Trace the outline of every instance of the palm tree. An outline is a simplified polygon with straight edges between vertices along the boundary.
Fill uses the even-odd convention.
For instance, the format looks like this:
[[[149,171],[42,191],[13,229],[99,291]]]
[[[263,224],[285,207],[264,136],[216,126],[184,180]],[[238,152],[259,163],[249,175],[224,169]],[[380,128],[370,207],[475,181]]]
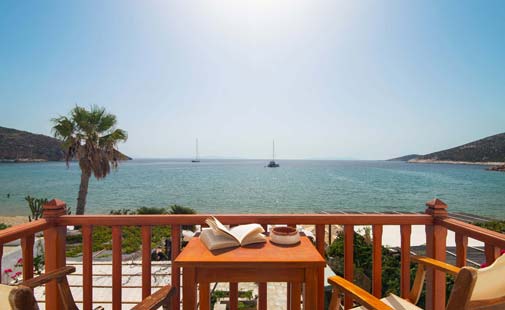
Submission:
[[[104,108],[93,106],[88,110],[82,107],[77,106],[71,110],[69,117],[63,116],[52,119],[54,126],[52,129],[55,137],[63,141],[63,148],[65,152],[65,160],[68,167],[70,161],[74,159],[78,161],[81,171],[81,181],[77,201],[76,214],[80,215],[84,214],[89,182],[92,173],[98,179],[104,178],[110,173],[111,167],[116,168],[122,155],[116,148],[118,142],[127,141],[127,134],[124,130],[116,128],[116,116],[112,114],[106,113]]]

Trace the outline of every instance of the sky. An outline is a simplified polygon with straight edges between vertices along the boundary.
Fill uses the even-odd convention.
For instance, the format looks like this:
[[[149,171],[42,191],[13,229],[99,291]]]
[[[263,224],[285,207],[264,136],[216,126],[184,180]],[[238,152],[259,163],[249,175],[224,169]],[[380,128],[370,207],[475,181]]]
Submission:
[[[104,107],[117,116],[118,126],[128,132],[129,140],[118,149],[135,158],[177,158],[194,156],[195,139],[199,138],[200,157],[270,158],[273,138],[276,145],[276,157],[283,159],[384,159],[413,153],[424,154],[459,145],[505,131],[505,1],[410,1],[266,0],[135,1],[19,1],[1,0],[0,5],[0,126],[51,135],[52,118],[67,114],[75,105]]]

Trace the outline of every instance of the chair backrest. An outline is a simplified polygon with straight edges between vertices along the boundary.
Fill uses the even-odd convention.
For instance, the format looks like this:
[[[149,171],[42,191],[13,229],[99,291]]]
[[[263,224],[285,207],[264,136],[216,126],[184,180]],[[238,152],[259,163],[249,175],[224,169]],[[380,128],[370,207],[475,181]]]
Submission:
[[[477,269],[469,267],[463,267],[456,278],[452,292],[447,305],[447,310],[460,309],[505,309],[505,255],[502,255],[491,265],[485,268]]]
[[[0,284],[0,309],[25,310],[37,310],[39,309],[33,293],[32,289],[28,287],[20,285],[21,286],[13,286]]]

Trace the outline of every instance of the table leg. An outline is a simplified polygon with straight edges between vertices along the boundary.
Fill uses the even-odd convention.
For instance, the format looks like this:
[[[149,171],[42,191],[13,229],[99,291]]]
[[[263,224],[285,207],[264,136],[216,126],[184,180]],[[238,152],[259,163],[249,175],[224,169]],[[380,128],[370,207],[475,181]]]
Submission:
[[[229,307],[231,310],[235,310],[238,309],[238,283],[229,282]]]
[[[291,308],[291,282],[287,282],[287,308],[285,309],[290,310]]]
[[[267,308],[267,283],[259,283],[258,286],[259,299],[258,302],[258,309],[261,310],[266,310]]]
[[[200,310],[209,310],[210,308],[210,283],[206,282],[200,282],[199,285],[199,298]]]
[[[318,299],[318,309],[323,309],[324,307],[324,302],[325,292],[324,285],[325,281],[324,276],[324,268],[318,268],[317,271],[318,277],[317,281]]]
[[[196,301],[197,297],[196,282],[196,268],[192,267],[185,267],[183,270],[183,310],[196,310]]]
[[[289,283],[290,291],[289,298],[291,299],[289,300],[290,308],[287,309],[289,310],[300,310],[301,308],[301,304],[300,300],[301,294],[301,283],[297,282],[291,282],[293,283]]]
[[[304,310],[311,310],[315,309],[322,310],[323,308],[319,306],[318,301],[318,268],[305,268],[305,287]]]

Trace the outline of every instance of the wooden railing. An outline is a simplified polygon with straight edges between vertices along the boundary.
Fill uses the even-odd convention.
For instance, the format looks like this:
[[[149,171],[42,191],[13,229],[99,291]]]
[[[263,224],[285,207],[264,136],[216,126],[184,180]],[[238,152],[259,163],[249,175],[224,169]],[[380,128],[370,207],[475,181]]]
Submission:
[[[372,293],[379,298],[382,291],[382,238],[384,225],[398,225],[401,236],[401,295],[407,297],[410,285],[410,245],[412,225],[424,225],[426,229],[426,247],[427,255],[436,259],[445,260],[447,229],[456,232],[457,264],[462,267],[466,261],[467,238],[474,238],[485,243],[487,262],[492,262],[497,256],[500,249],[505,248],[505,235],[497,233],[456,220],[447,218],[447,206],[441,201],[436,199],[427,203],[427,208],[424,214],[240,214],[223,214],[216,217],[225,224],[234,225],[256,222],[264,226],[283,224],[293,226],[299,224],[316,226],[316,249],[324,256],[324,243],[325,225],[344,225],[344,278],[353,281],[353,235],[355,225],[368,225],[372,227],[373,245],[373,260]],[[121,309],[122,294],[121,275],[121,258],[122,226],[141,226],[142,246],[142,299],[151,294],[151,227],[171,225],[172,261],[180,254],[181,225],[202,225],[209,214],[187,215],[88,215],[81,216],[65,215],[66,204],[58,200],[53,200],[44,206],[44,218],[39,220],[0,231],[0,258],[4,244],[20,238],[23,257],[23,279],[33,278],[33,243],[35,233],[44,231],[45,253],[45,270],[50,271],[65,265],[65,251],[66,225],[81,225],[83,260],[83,310],[89,310],[93,307],[92,238],[93,228],[99,226],[112,227],[112,309]],[[432,270],[427,273],[427,309],[445,309],[445,277],[442,273]],[[46,289],[46,309],[61,309],[55,284],[47,284]],[[180,270],[172,267],[171,284],[176,290],[172,305],[175,310],[180,308]],[[259,309],[266,309],[267,296],[265,283],[259,283]],[[230,305],[237,305],[237,284],[230,284]],[[346,309],[352,306],[352,300],[346,296],[345,303]]]

